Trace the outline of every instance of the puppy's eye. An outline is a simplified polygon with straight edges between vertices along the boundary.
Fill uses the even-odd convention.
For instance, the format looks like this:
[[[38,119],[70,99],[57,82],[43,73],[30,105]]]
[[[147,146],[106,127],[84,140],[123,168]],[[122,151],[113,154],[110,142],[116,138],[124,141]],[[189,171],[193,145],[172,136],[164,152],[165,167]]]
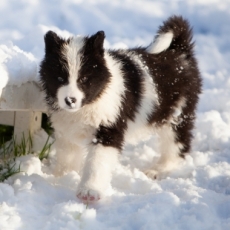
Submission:
[[[84,76],[79,79],[80,83],[84,83],[89,79],[85,76]]]
[[[60,77],[57,78],[60,83],[63,83],[64,82],[64,78]]]

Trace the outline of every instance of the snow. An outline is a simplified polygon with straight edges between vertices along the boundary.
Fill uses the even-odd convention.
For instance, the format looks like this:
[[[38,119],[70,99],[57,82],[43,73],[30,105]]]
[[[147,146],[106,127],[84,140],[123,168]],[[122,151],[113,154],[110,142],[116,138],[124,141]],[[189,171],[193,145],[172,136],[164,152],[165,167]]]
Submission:
[[[203,80],[204,86],[197,112],[197,120],[194,132],[193,150],[184,163],[182,168],[165,179],[158,181],[153,181],[146,177],[142,171],[150,167],[151,160],[158,157],[155,138],[145,142],[141,142],[135,146],[126,146],[120,159],[120,163],[115,170],[111,184],[106,197],[97,203],[86,206],[77,199],[75,194],[80,178],[76,172],[70,172],[61,177],[54,177],[50,171],[50,167],[46,160],[42,162],[33,154],[17,158],[16,163],[20,165],[23,172],[15,175],[0,184],[0,229],[4,230],[19,229],[48,229],[109,229],[113,230],[128,229],[225,229],[230,229],[230,67],[229,63],[230,55],[229,35],[230,31],[230,0],[194,0],[182,1],[119,0],[115,1],[103,0],[74,0],[56,1],[35,0],[33,1],[21,0],[17,1],[0,1],[0,15],[11,15],[0,18],[0,90],[7,84],[19,85],[25,82],[38,79],[38,64],[44,53],[43,35],[49,30],[53,30],[64,37],[74,34],[91,34],[104,29],[106,36],[105,46],[113,48],[125,48],[140,45],[147,45],[151,43],[157,29],[164,19],[173,14],[181,14],[189,20],[194,29],[194,38],[196,42],[196,51]],[[43,145],[47,137],[43,130],[35,136],[35,151]]]
[[[19,86],[24,83],[30,81],[36,81],[38,80],[37,69],[37,65],[36,60],[32,54],[23,51],[12,43],[13,42],[8,42],[8,44],[0,45],[0,72],[1,76],[0,83],[0,94],[2,89],[7,85],[5,84],[17,85]]]

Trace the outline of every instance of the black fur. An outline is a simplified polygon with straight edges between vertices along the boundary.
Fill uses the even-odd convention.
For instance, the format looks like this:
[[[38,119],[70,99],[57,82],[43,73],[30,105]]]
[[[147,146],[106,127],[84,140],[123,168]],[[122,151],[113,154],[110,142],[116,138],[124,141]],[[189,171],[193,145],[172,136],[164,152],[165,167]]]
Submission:
[[[64,67],[67,66],[67,62],[61,53],[61,49],[65,42],[66,43],[68,42],[67,41],[58,37],[56,33],[55,33],[51,31],[48,32],[47,32],[44,38],[45,42],[45,57],[43,61],[42,61],[40,65],[40,69],[41,83],[46,95],[46,100],[48,105],[52,110],[56,110],[60,109],[56,106],[55,105],[54,101],[55,103],[57,100],[57,92],[58,88],[62,85],[68,84],[68,74],[69,76],[68,70]]]
[[[124,138],[124,133],[127,127],[126,123],[127,119],[134,120],[140,103],[142,90],[142,71],[136,66],[132,60],[132,55],[127,55],[128,52],[135,52],[135,55],[141,55],[142,62],[147,64],[156,87],[159,98],[159,105],[154,108],[148,120],[149,124],[155,124],[159,127],[166,123],[172,115],[177,104],[181,98],[185,98],[186,104],[176,124],[172,123],[171,126],[175,133],[176,138],[175,142],[179,142],[183,145],[183,149],[181,149],[180,156],[184,157],[184,154],[190,152],[193,125],[195,118],[195,111],[201,89],[202,82],[193,50],[194,44],[192,41],[192,31],[188,22],[181,17],[173,16],[166,21],[159,29],[158,34],[165,33],[169,31],[173,31],[174,37],[170,47],[165,51],[158,54],[150,54],[146,52],[145,48],[138,48],[129,50],[122,54],[118,51],[111,51],[113,57],[123,63],[122,68],[123,73],[127,90],[124,98],[124,102],[120,112],[120,116],[116,123],[111,127],[100,127],[97,136],[106,145],[110,145],[122,149]]]
[[[94,35],[85,38],[85,44],[82,50],[82,61],[81,59],[82,66],[79,71],[78,86],[84,91],[86,95],[85,100],[83,100],[83,105],[91,103],[99,98],[105,88],[109,82],[111,76],[109,71],[106,66],[105,60],[103,57],[104,51],[103,44],[105,36],[103,31],[99,31]]]
[[[123,98],[122,105],[119,114],[120,114],[117,120],[112,126],[106,127],[101,125],[97,132],[96,136],[100,143],[106,146],[111,146],[117,148],[121,150],[124,144],[124,134],[127,129],[127,121],[130,120],[134,121],[140,105],[142,89],[142,84],[141,71],[138,66],[133,63],[128,56],[118,51],[110,51],[110,55],[119,62],[123,63],[121,70],[123,74],[125,87],[127,89]]]

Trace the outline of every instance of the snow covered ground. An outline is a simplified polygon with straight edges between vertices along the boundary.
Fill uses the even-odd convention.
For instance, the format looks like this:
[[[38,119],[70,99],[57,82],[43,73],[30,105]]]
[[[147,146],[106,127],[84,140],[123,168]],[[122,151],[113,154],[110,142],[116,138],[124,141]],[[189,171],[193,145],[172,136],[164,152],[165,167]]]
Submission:
[[[143,174],[141,170],[148,168],[152,158],[157,156],[155,139],[140,143],[135,146],[126,146],[121,159],[121,163],[115,171],[107,198],[87,207],[78,200],[75,195],[76,188],[79,182],[79,174],[72,172],[56,179],[49,171],[49,167],[33,155],[23,156],[16,161],[24,172],[13,176],[0,185],[0,230],[7,230],[15,229],[22,230],[46,229],[50,230],[79,229],[110,230],[157,229],[189,229],[193,230],[220,229],[230,229],[230,66],[229,62],[230,58],[230,0],[174,0],[170,1],[162,0],[156,1],[152,0],[67,0],[63,1],[53,0],[48,1],[42,0],[10,0],[0,2],[0,84],[0,91],[7,82],[17,85],[32,79],[36,79],[37,65],[43,56],[44,51],[43,36],[46,31],[51,29],[65,36],[72,34],[92,34],[100,30],[104,30],[106,34],[106,47],[130,47],[138,45],[149,45],[159,25],[169,16],[173,14],[180,14],[189,19],[194,29],[194,38],[196,42],[196,52],[203,79],[204,87],[198,109],[196,127],[194,131],[193,149],[183,168],[169,177],[160,181],[152,181]],[[42,130],[34,139],[38,148],[46,137]]]

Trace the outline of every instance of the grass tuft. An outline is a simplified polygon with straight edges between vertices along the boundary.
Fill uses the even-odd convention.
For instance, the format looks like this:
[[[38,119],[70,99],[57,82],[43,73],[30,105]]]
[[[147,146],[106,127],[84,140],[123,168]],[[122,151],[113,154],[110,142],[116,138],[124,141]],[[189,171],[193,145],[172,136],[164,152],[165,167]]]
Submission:
[[[15,162],[17,157],[24,156],[30,154],[34,154],[32,147],[33,146],[31,134],[28,138],[25,138],[24,133],[20,144],[16,144],[15,138],[14,138],[10,141],[6,142],[1,146],[0,151],[0,182],[2,182],[11,176],[18,173],[22,172],[20,169],[20,164],[18,167]],[[51,147],[53,143],[49,143],[50,136],[49,135],[42,149],[37,155],[41,161],[45,158],[47,158],[49,154]]]
[[[49,143],[50,136],[49,135],[45,143],[45,144],[42,149],[38,155],[39,159],[42,161],[43,159],[47,159],[52,145],[54,143]]]
[[[30,134],[29,133],[29,137],[26,139],[24,134],[23,132],[23,136],[20,144],[16,144],[16,142],[14,136],[12,140],[13,142],[13,153],[14,157],[18,157],[28,155],[29,153],[33,153],[32,150],[32,138]]]
[[[3,182],[4,181],[13,175],[18,173],[23,172],[20,169],[20,164],[17,168],[16,165],[16,163],[12,164],[8,162],[4,165],[0,165],[0,182]]]

